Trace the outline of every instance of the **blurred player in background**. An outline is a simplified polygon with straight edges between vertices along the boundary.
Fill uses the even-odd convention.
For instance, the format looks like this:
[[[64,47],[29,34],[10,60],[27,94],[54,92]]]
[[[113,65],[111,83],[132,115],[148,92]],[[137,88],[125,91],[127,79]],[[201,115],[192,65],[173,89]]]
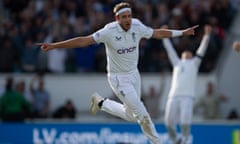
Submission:
[[[151,142],[155,144],[159,144],[160,140],[153,123],[144,105],[140,99],[141,93],[141,82],[139,72],[137,66],[138,62],[139,50],[139,43],[142,38],[153,38],[157,39],[173,37],[182,36],[194,35],[196,26],[183,30],[154,29],[146,26],[139,21],[138,19],[132,18],[132,11],[130,5],[127,3],[118,3],[114,8],[115,20],[117,21],[108,24],[103,28],[92,34],[87,36],[78,37],[63,41],[49,44],[44,43],[40,43],[42,51],[46,51],[58,48],[74,48],[85,47],[92,44],[99,43],[104,43],[106,48],[107,62],[107,66],[108,80],[111,87],[115,93],[118,98],[124,103],[122,104],[102,97],[98,94],[94,93],[91,100],[91,112],[95,115],[99,109],[103,110],[111,114],[122,118],[128,121],[133,121],[139,123],[144,134],[149,138]]]
[[[166,48],[168,56],[172,64],[173,68],[173,74],[171,88],[168,97],[166,106],[165,119],[165,125],[168,130],[169,136],[173,144],[186,144],[189,138],[190,132],[190,126],[192,118],[193,103],[193,99],[195,95],[195,91],[199,67],[202,59],[208,46],[209,41],[211,32],[211,28],[208,24],[204,28],[204,35],[199,48],[198,49],[195,56],[193,56],[192,51],[186,50],[181,54],[181,58],[179,58],[171,43],[169,39],[165,38],[163,40],[164,47]],[[178,139],[177,136],[176,128],[178,121],[181,127],[182,139]]]
[[[240,54],[240,41],[234,41],[232,45],[233,49]]]

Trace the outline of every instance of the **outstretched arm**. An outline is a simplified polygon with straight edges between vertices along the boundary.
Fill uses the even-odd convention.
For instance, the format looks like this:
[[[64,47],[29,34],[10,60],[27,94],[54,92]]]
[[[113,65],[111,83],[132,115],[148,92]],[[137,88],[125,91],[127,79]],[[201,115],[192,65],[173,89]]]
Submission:
[[[212,31],[212,27],[209,25],[205,25],[204,30],[204,35],[200,44],[199,49],[198,47],[196,54],[198,58],[199,56],[198,62],[200,65],[201,60],[205,54],[207,48],[209,43],[210,36]]]
[[[58,48],[74,48],[85,47],[89,45],[94,44],[95,42],[92,35],[88,35],[90,36],[80,37],[78,37],[70,39],[67,40],[54,43],[48,43],[50,44],[44,43],[37,43],[37,45],[39,45],[43,51],[46,51]]]
[[[152,38],[158,39],[167,38],[174,37],[183,36],[187,36],[194,35],[195,33],[195,28],[196,28],[199,26],[198,25],[182,30],[173,30],[162,28],[158,29],[154,29],[153,35]]]

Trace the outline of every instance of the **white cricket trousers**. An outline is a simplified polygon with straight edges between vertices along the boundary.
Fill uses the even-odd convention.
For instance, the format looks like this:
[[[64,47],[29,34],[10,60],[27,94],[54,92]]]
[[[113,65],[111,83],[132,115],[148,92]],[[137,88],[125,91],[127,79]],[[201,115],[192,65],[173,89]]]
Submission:
[[[178,96],[174,97],[168,98],[166,106],[165,120],[165,124],[167,127],[171,138],[174,142],[176,139],[176,133],[177,135],[176,127],[178,123],[180,124],[181,128],[182,139],[183,141],[187,141],[189,139],[190,131],[190,125],[192,120],[193,102],[193,97],[191,96]]]
[[[137,69],[135,71],[128,73],[114,74],[108,74],[108,81],[112,89],[116,95],[122,102],[123,104],[114,101],[109,99],[106,99],[103,104],[101,109],[111,114],[119,117],[128,121],[138,122],[139,123],[144,134],[150,139],[151,143],[156,144],[160,144],[160,139],[153,123],[150,117],[150,116],[141,100],[141,82],[140,75]]]
[[[166,125],[173,127],[175,127],[179,121],[180,125],[190,125],[192,120],[193,103],[193,99],[192,96],[177,96],[175,97],[168,98],[166,106],[165,121]]]

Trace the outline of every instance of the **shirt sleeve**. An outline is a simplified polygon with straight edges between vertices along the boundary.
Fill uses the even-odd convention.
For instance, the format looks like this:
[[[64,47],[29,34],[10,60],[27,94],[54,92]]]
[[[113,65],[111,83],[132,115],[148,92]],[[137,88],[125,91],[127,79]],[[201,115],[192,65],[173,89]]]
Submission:
[[[99,30],[92,34],[93,38],[94,39],[96,43],[102,43],[106,42],[107,37],[106,39],[107,35],[107,28],[105,25],[105,27]]]
[[[208,45],[209,43],[210,36],[208,35],[204,35],[204,36],[199,47],[197,51],[197,55],[200,56],[204,56]]]
[[[140,25],[140,31],[141,37],[148,39],[152,37],[153,33],[153,29],[152,28],[145,25],[139,20],[135,19],[136,24]]]
[[[196,62],[199,66],[201,62],[201,58],[205,55],[209,42],[210,36],[208,35],[204,35],[200,44],[199,48],[197,49],[196,56],[197,54]]]
[[[180,60],[178,56],[171,43],[169,39],[168,38],[164,38],[163,40],[163,44],[167,52],[169,58],[173,66],[177,65]]]

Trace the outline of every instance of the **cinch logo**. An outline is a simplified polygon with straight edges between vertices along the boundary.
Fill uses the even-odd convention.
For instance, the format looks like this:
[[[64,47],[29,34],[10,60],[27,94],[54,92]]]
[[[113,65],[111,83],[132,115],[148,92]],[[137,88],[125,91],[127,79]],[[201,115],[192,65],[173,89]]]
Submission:
[[[240,130],[234,130],[232,134],[232,144],[240,144]]]
[[[137,49],[136,48],[134,45],[134,47],[126,48],[118,49],[117,52],[119,54],[123,54],[132,52]]]

